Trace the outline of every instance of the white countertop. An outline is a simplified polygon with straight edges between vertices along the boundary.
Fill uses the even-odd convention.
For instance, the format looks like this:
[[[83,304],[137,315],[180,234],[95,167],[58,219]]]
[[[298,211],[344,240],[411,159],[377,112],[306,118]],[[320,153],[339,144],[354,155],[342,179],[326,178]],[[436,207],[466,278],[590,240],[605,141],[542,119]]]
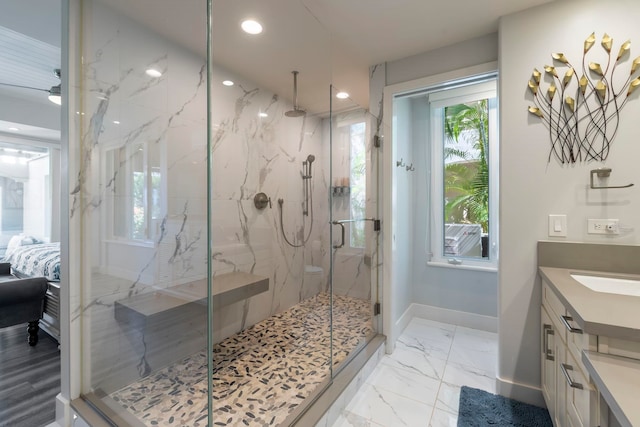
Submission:
[[[640,407],[638,403],[640,395],[640,361],[626,358],[587,351],[583,351],[582,359],[593,381],[608,404],[610,410],[623,427],[640,426]]]
[[[561,300],[573,314],[574,319],[586,333],[636,341],[640,341],[640,297],[614,294],[593,291],[572,278],[571,274],[595,275],[639,280],[640,276],[634,275],[621,275],[594,271],[549,267],[539,267],[540,274],[553,289]]]

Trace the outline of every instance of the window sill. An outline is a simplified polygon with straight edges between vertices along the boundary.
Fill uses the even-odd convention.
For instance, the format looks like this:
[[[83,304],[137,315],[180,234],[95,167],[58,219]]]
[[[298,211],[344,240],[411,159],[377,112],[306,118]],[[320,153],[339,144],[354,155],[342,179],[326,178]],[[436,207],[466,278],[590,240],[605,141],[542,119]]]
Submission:
[[[497,273],[498,271],[497,266],[487,263],[489,264],[485,266],[476,264],[451,264],[446,261],[427,261],[425,265],[432,267],[447,268],[465,270],[481,271],[486,272],[490,272]]]

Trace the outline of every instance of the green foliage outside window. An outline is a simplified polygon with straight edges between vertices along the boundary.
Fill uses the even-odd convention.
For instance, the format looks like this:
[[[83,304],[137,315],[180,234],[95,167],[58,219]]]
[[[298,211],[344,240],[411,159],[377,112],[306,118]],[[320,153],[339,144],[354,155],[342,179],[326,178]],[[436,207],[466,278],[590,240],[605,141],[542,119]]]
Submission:
[[[445,107],[445,132],[446,138],[444,150],[445,166],[444,188],[445,194],[445,222],[460,224],[480,224],[484,233],[488,233],[489,213],[489,172],[488,161],[489,133],[488,100],[484,99],[479,101]]]

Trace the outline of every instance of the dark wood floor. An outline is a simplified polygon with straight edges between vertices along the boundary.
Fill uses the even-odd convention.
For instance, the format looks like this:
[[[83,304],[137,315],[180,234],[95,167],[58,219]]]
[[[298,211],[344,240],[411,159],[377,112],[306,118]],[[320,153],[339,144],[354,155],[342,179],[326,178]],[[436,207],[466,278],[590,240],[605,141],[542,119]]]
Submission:
[[[39,343],[34,347],[29,346],[27,342],[26,324],[0,329],[0,427],[40,427],[55,421],[55,398],[60,390],[60,353],[58,349],[58,343],[42,330],[39,333]]]

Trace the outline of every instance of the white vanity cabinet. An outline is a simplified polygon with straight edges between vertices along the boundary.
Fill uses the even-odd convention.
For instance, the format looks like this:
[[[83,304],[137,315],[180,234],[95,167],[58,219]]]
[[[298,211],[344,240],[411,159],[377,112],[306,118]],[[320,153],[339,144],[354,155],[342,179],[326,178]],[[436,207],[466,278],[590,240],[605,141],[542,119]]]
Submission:
[[[640,427],[640,295],[636,295],[640,280],[640,245],[626,245],[567,242],[538,242],[538,270],[541,281],[541,344],[542,392],[555,426]]]
[[[541,348],[542,392],[555,427],[569,426],[574,427],[589,427],[602,426],[600,411],[600,404],[599,393],[591,381],[582,361],[581,355],[583,350],[597,350],[597,338],[584,333],[574,320],[572,315],[547,283],[543,280],[542,295],[541,322]]]

